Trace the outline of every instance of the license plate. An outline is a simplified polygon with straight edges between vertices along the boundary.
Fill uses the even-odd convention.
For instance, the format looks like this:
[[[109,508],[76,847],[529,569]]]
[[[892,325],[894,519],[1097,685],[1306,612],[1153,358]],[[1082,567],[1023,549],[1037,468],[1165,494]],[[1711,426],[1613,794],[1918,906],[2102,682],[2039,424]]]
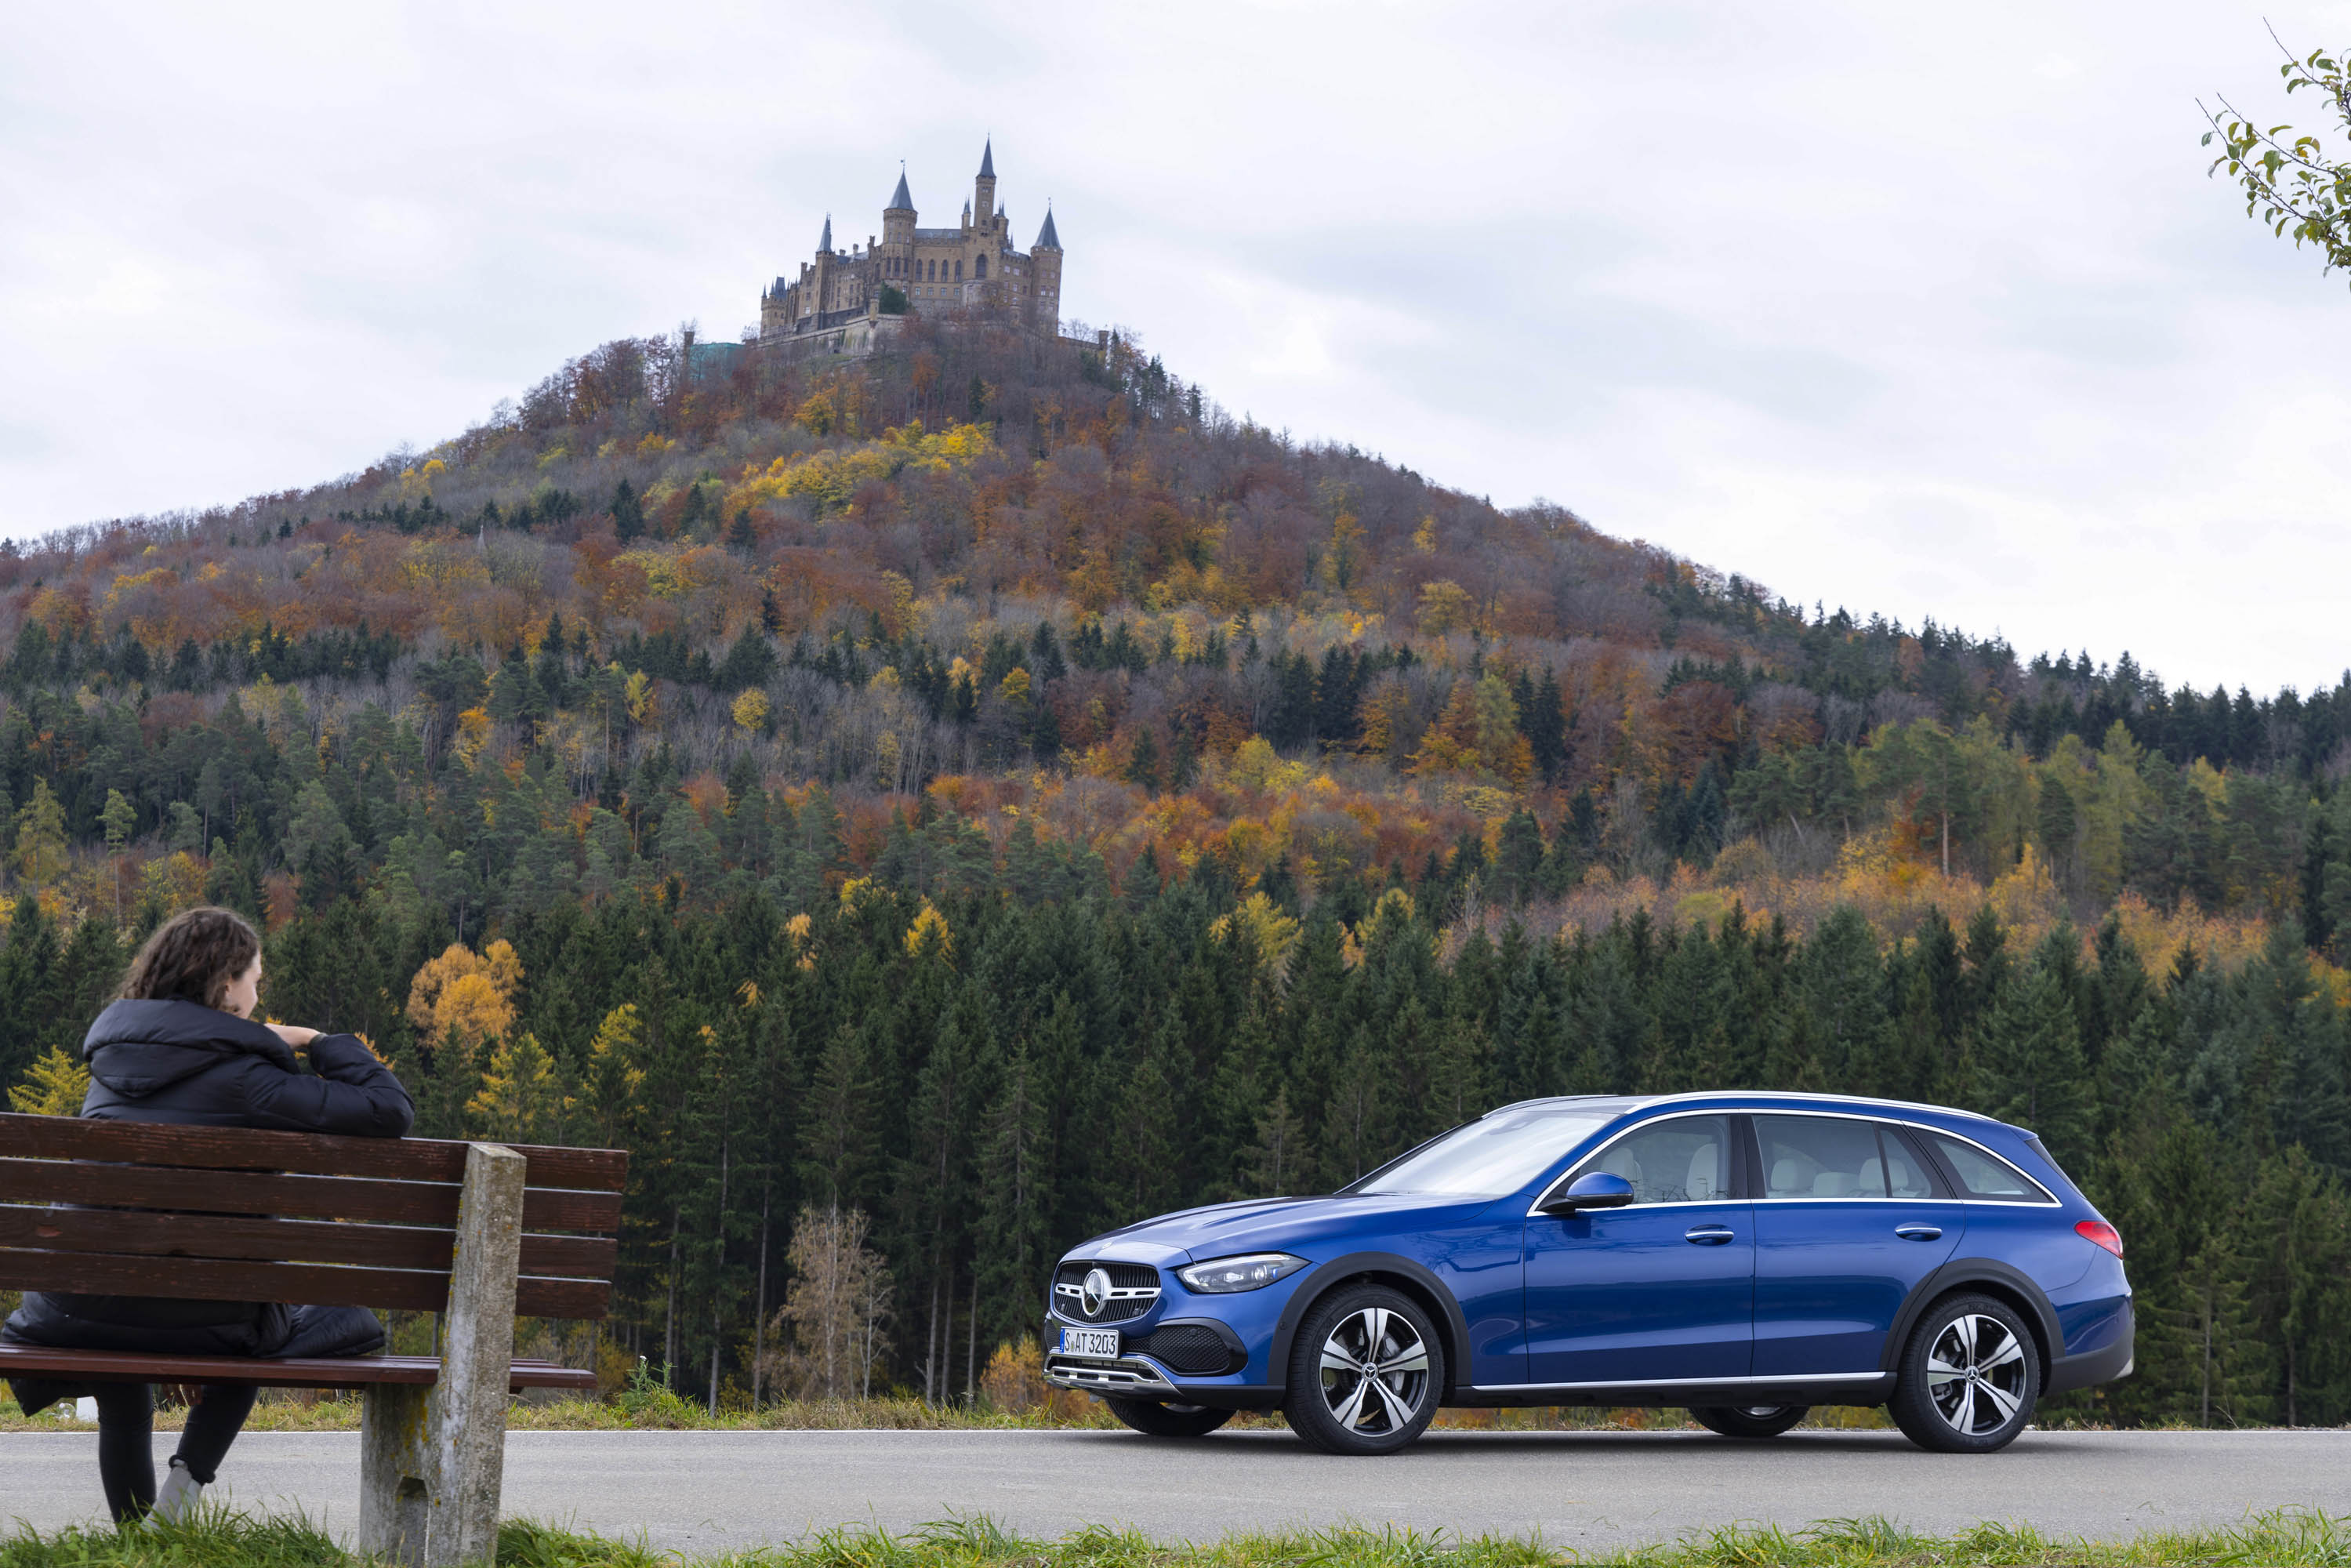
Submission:
[[[1064,1354],[1092,1357],[1116,1358],[1120,1354],[1120,1333],[1113,1330],[1063,1328],[1061,1332],[1061,1352]]]

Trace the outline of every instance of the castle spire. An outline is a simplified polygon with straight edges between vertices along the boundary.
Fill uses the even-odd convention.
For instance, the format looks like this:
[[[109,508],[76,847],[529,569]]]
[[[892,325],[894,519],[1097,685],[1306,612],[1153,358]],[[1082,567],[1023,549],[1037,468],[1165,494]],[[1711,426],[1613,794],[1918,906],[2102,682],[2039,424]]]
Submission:
[[[914,211],[911,196],[904,166],[902,162],[902,172],[887,210]]]
[[[978,177],[992,180],[996,177],[992,163],[992,136],[987,139],[984,147],[983,161],[978,172]]]
[[[831,252],[833,247],[830,214],[828,214],[825,219],[819,247],[820,254]]]
[[[1048,213],[1033,248],[1041,249],[1049,248],[1058,250],[1061,248],[1049,200]]]

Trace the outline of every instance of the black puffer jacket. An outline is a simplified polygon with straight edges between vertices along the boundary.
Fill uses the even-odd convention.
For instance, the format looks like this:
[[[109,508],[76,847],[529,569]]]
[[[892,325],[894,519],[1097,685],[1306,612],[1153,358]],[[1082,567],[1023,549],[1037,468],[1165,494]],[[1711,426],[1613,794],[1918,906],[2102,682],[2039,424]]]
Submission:
[[[84,1116],[146,1122],[238,1126],[367,1136],[401,1137],[413,1123],[413,1104],[402,1084],[354,1035],[321,1035],[308,1048],[315,1072],[304,1071],[292,1051],[273,1031],[257,1023],[192,1001],[141,999],[114,1001],[93,1022],[82,1047],[93,1078],[82,1112]],[[271,1355],[287,1342],[291,1317],[284,1305],[29,1292],[6,1324],[7,1336],[48,1345],[173,1354]]]

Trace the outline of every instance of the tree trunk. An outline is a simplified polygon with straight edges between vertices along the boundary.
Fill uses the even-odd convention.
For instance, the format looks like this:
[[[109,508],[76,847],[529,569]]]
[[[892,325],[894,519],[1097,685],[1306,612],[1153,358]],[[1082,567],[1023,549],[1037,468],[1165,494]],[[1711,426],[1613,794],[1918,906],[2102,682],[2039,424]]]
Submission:
[[[674,1208],[672,1239],[670,1246],[670,1270],[665,1312],[664,1383],[665,1387],[674,1387],[674,1369],[676,1362],[678,1344],[676,1315],[679,1287],[681,1209]]]
[[[763,1391],[765,1330],[767,1320],[767,1284],[772,1178],[764,1188],[760,1228],[758,1280],[755,1294],[755,1336],[752,1377],[752,1406],[755,1413],[758,1410]]]
[[[975,1264],[968,1326],[966,1396],[967,1406],[976,1398],[977,1333],[979,1312],[979,1281],[977,1266]],[[2291,1400],[2291,1382],[2289,1382],[2289,1400]]]

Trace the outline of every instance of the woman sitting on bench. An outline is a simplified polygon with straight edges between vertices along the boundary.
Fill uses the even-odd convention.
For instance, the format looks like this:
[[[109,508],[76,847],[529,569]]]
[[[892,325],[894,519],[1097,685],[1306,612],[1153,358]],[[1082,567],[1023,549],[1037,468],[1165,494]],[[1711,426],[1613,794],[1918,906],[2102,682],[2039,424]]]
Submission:
[[[82,1046],[92,1077],[82,1116],[141,1122],[249,1127],[380,1137],[402,1137],[413,1123],[413,1105],[403,1086],[357,1036],[252,1021],[262,974],[260,938],[250,925],[229,910],[201,906],[173,917],[151,936],[131,963],[119,996],[90,1026]],[[0,1338],[54,1347],[169,1354],[278,1357],[357,1355],[381,1350],[385,1337],[381,1323],[365,1309],[27,1291]],[[118,1523],[153,1514],[172,1521],[188,1516],[246,1418],[257,1392],[253,1384],[206,1385],[191,1410],[160,1495],[152,1463],[152,1399],[146,1384],[17,1379],[10,1385],[27,1416],[62,1397],[94,1396],[99,1408],[99,1471],[110,1509]],[[310,1071],[304,1071],[296,1051],[308,1051]]]

